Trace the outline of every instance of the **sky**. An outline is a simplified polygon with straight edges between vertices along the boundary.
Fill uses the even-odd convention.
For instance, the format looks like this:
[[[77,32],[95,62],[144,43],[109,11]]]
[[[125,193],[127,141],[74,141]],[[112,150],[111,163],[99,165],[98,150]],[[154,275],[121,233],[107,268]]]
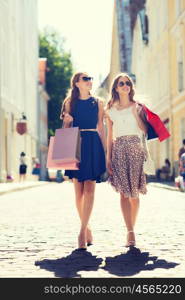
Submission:
[[[105,78],[109,72],[110,68],[110,60],[112,36],[113,6],[115,0],[38,0],[38,13],[39,29],[41,30],[47,26],[52,27],[61,33],[62,36],[66,39],[64,49],[70,50],[75,71],[81,71],[86,72],[94,78],[94,89],[97,88],[101,80]]]

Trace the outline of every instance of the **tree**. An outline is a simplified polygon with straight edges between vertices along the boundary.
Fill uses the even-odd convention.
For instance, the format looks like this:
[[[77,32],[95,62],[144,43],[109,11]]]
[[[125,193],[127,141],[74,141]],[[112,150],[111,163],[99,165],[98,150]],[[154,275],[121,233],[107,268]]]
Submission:
[[[73,68],[71,60],[71,54],[64,50],[63,46],[65,41],[58,32],[54,31],[53,29],[45,28],[43,32],[39,36],[39,56],[47,58],[47,66],[46,85],[46,89],[50,97],[50,101],[48,103],[48,136],[54,135],[55,129],[60,128],[61,126],[61,120],[59,119],[61,108],[62,103],[70,86],[70,79],[73,72]]]

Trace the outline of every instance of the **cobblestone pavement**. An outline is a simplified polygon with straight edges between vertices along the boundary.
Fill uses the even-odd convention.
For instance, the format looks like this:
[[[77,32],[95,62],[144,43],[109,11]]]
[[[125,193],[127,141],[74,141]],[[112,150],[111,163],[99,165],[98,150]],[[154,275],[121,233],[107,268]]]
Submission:
[[[148,184],[148,194],[140,197],[141,201],[137,224],[135,231],[137,239],[137,248],[128,251],[124,246],[126,239],[126,231],[123,221],[120,208],[119,195],[106,183],[97,184],[93,213],[91,219],[91,225],[94,237],[94,245],[88,247],[88,251],[76,251],[79,226],[79,219],[76,211],[72,183],[68,182],[61,183],[49,182],[44,185],[25,190],[13,192],[0,196],[0,226],[1,230],[0,251],[0,277],[104,277],[157,277],[185,277],[184,238],[185,194],[177,191],[160,188]]]

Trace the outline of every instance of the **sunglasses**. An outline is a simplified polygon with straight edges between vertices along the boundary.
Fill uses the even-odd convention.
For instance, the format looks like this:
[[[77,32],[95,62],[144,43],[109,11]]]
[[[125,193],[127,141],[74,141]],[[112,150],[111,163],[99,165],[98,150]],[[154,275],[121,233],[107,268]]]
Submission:
[[[119,87],[123,87],[125,84],[130,87],[131,85],[132,87],[132,83],[129,81],[125,81],[127,82],[120,81],[118,84]]]
[[[89,81],[93,80],[93,77],[91,77],[83,76],[82,79],[84,81]]]

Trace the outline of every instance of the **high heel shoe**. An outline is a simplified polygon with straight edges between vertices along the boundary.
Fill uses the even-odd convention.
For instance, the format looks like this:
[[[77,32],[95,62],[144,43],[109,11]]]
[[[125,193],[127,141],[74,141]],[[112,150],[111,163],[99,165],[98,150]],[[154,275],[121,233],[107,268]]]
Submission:
[[[87,250],[86,245],[86,241],[85,243],[86,240],[85,235],[82,239],[82,234],[79,234],[78,239],[78,250]]]
[[[134,247],[136,245],[135,238],[134,236],[134,240],[127,240],[127,245],[126,243],[125,247]],[[134,231],[128,231],[127,234],[127,239],[129,234],[129,233],[133,233],[134,235]]]
[[[87,228],[87,246],[89,246],[93,245],[93,241],[92,243],[93,239],[92,236],[91,229]]]

